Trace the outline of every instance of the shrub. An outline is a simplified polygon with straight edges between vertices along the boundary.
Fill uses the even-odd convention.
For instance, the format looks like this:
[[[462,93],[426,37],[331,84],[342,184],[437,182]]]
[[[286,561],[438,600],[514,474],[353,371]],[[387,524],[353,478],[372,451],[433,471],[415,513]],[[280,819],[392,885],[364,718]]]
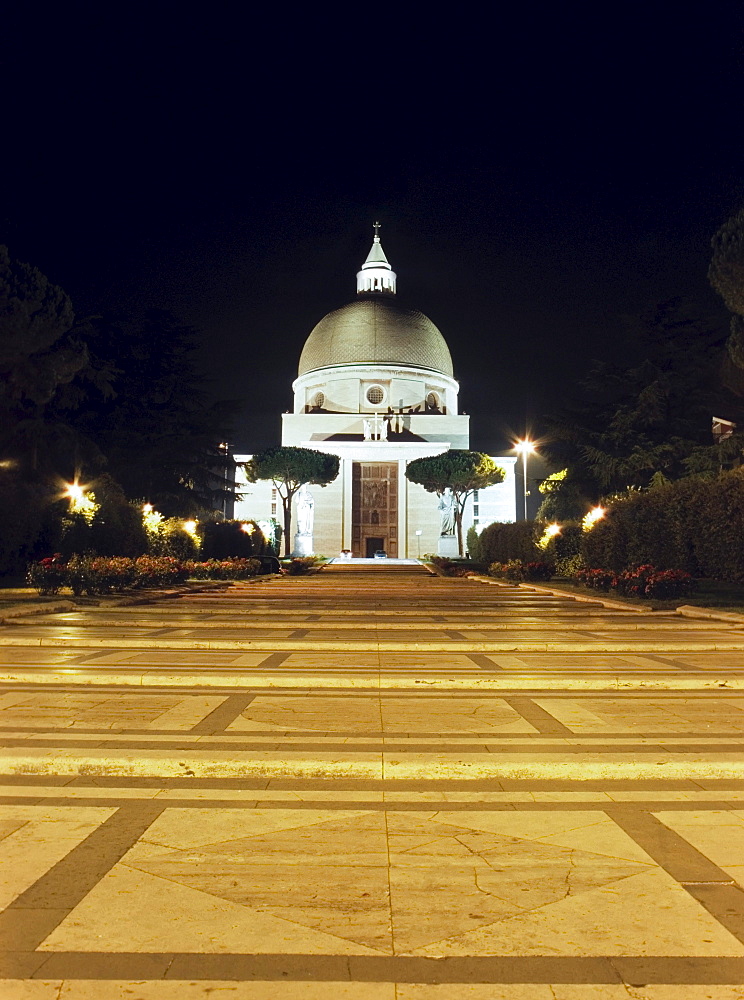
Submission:
[[[578,571],[575,578],[580,583],[589,588],[604,592],[608,592],[611,588],[616,578],[615,572],[609,570],[594,568],[587,568]]]
[[[51,557],[47,557],[37,562],[29,564],[27,568],[27,582],[36,589],[39,595],[46,596],[57,594],[62,586],[66,583],[66,574],[65,567],[61,560],[61,553],[56,553]]]
[[[604,518],[597,523],[592,529],[584,534],[581,545],[581,553],[588,568],[607,568],[620,573],[627,565],[627,551],[628,547],[627,528],[624,512],[620,505],[613,505],[608,508]]]
[[[695,580],[688,572],[677,570],[660,570],[651,575],[647,580],[646,596],[650,598],[663,599],[675,599],[690,596],[695,590],[697,585]]]
[[[94,584],[91,567],[92,557],[88,555],[73,554],[68,561],[66,569],[66,581],[75,596],[79,596],[85,593],[94,593]]]
[[[495,522],[485,527],[479,536],[480,548],[480,560],[486,564],[516,560],[527,562],[538,560],[542,555],[536,545],[536,539],[542,534],[543,526],[531,521],[522,521],[513,523]]]
[[[97,508],[90,523],[90,539],[84,547],[101,556],[126,556],[134,558],[148,551],[148,540],[143,521],[141,508],[128,502],[120,485],[107,473],[96,478],[93,487]]]
[[[524,564],[524,579],[528,581],[547,581],[552,578],[554,571],[554,567],[551,563],[544,561],[532,561]]]
[[[673,570],[657,570],[653,565],[642,565],[625,571],[615,578],[613,586],[618,592],[626,596],[645,598],[670,599],[686,596],[692,593],[695,587],[695,582],[690,574],[683,571]]]
[[[482,570],[481,566],[472,564],[472,561],[453,560],[448,558],[434,555],[430,555],[425,558],[431,563],[444,575],[450,577],[462,578],[475,575]]]
[[[136,580],[137,572],[134,561],[127,557],[96,557],[90,561],[90,571],[97,593],[121,592],[133,586]]]
[[[744,582],[744,471],[744,467],[723,474],[714,480],[700,484],[695,499],[695,517],[694,552],[703,575],[736,582]]]
[[[646,590],[648,581],[655,571],[653,566],[649,565],[641,565],[625,571],[616,576],[612,582],[612,588],[623,596],[640,597],[646,596]]]
[[[576,579],[587,587],[605,592],[611,589],[624,596],[646,599],[650,598],[661,599],[677,599],[691,595],[696,587],[696,581],[688,572],[679,570],[658,570],[654,566],[647,564],[626,570],[617,575],[610,570],[598,569],[586,569],[579,572]]]
[[[544,551],[544,555],[547,561],[556,563],[560,560],[567,560],[580,554],[583,534],[581,524],[576,522],[569,522],[561,525],[561,530],[551,538]]]
[[[183,582],[187,579],[188,572],[184,565],[174,558],[169,556],[142,556],[137,559],[135,564],[136,572],[136,587],[154,587],[168,585],[173,585]]]
[[[23,576],[28,564],[61,548],[61,521],[66,505],[60,501],[58,487],[38,474],[26,480],[17,469],[5,468],[0,476],[0,557],[0,574]]]
[[[466,540],[466,546],[467,552],[473,561],[478,562],[482,561],[482,550],[479,533],[475,527],[471,526],[467,531]]]
[[[193,560],[199,556],[199,539],[184,529],[182,520],[174,517],[162,521],[158,526],[157,531],[150,534],[149,545],[151,555],[158,556],[169,556],[178,560]]]
[[[498,578],[504,578],[512,580],[521,580],[523,577],[523,565],[521,561],[517,560],[513,560],[505,563],[497,561],[490,564],[488,568],[489,575]]]
[[[261,529],[255,521],[245,521],[230,520],[205,522],[199,526],[202,558],[206,560],[238,557],[247,558],[264,554],[270,548]]]
[[[259,574],[262,567],[261,560],[256,558],[245,559],[240,557],[235,559],[217,560],[216,559],[200,562],[188,561],[183,565],[189,576],[199,579],[226,580],[246,579]]]
[[[316,564],[317,560],[315,556],[308,556],[304,557],[296,557],[292,558],[286,568],[289,575],[305,575],[309,573]]]
[[[533,560],[529,562],[523,562],[519,560],[511,560],[505,563],[495,562],[489,566],[489,574],[496,577],[501,577],[514,582],[525,581],[541,581],[549,580],[553,574],[553,566],[547,562]]]
[[[568,578],[576,578],[580,572],[585,568],[584,558],[581,554],[577,554],[570,557],[556,560],[555,569],[556,575]]]
[[[682,570],[693,576],[703,576],[736,582],[744,581],[744,468],[723,473],[713,480],[689,478],[643,491],[631,491],[609,503],[606,516],[582,537],[581,552],[589,567],[613,569],[618,574],[639,565],[652,565],[658,570]]]

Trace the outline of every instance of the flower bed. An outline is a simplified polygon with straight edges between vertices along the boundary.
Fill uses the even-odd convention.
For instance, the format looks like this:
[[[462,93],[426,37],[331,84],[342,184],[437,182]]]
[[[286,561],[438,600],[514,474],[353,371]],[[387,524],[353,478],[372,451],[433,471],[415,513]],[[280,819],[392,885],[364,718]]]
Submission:
[[[61,587],[66,584],[66,566],[61,562],[61,553],[55,553],[54,556],[48,557],[38,562],[29,564],[27,575],[27,581],[42,596],[50,596],[58,593]]]
[[[261,559],[242,558],[196,562],[182,562],[171,556],[142,556],[135,560],[125,557],[102,557],[73,554],[66,564],[58,554],[28,565],[27,581],[42,595],[54,595],[63,587],[69,587],[75,596],[115,593],[134,588],[154,588],[181,584],[190,576],[200,579],[225,580],[243,579],[257,575],[262,569]]]
[[[504,578],[513,582],[529,581],[533,582],[550,580],[554,571],[553,566],[549,563],[541,561],[524,562],[520,560],[511,560],[505,563],[494,562],[490,564],[488,571],[489,575],[499,578]]]
[[[681,570],[658,570],[649,563],[616,574],[609,570],[601,569],[585,569],[578,572],[574,578],[579,583],[589,588],[607,592],[612,590],[623,596],[644,599],[671,600],[690,596],[696,590],[696,582],[690,574]]]
[[[616,579],[616,575],[611,571],[602,569],[581,569],[574,575],[573,579],[580,584],[588,588],[598,590],[603,592],[607,592],[612,588],[613,584]]]
[[[204,562],[188,561],[184,564],[189,576],[198,579],[225,580],[236,580],[249,578],[259,574],[262,567],[261,559],[256,558],[233,558],[224,560],[212,559]]]

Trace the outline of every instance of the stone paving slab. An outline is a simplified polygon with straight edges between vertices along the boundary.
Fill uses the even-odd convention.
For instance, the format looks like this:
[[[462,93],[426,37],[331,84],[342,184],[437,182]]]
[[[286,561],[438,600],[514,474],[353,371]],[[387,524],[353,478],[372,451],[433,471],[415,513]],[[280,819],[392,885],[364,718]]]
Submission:
[[[134,1000],[234,996],[240,1000],[327,1000],[590,1000],[619,997],[641,1000],[733,1000],[744,997],[744,676],[737,623],[679,629],[680,619],[606,609],[510,588],[434,578],[405,566],[406,575],[334,576],[332,566],[311,578],[188,596],[149,608],[54,615],[21,630],[65,645],[0,645],[0,906],[0,997]],[[253,626],[275,634],[276,648],[193,649],[169,646],[178,629],[204,634]],[[564,636],[541,650],[481,649],[494,614],[516,631]],[[341,638],[316,648],[313,634],[342,635],[350,617],[358,633],[400,634],[402,648],[345,649]],[[404,640],[422,629],[442,635],[431,650]],[[638,636],[678,647],[661,651]],[[625,648],[607,649],[610,634]],[[578,631],[586,650],[572,649]]]

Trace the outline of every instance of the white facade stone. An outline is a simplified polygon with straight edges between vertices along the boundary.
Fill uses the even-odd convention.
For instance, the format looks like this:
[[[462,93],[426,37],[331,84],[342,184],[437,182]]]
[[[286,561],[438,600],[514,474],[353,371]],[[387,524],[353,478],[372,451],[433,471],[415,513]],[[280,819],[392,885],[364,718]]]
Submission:
[[[339,456],[340,474],[328,487],[308,486],[313,502],[313,552],[331,557],[346,549],[364,557],[364,545],[378,545],[403,558],[441,551],[439,498],[405,479],[406,464],[417,458],[437,455],[449,449],[469,449],[469,416],[458,413],[458,384],[451,374],[451,358],[441,333],[425,315],[396,305],[395,278],[376,234],[373,246],[357,278],[360,308],[351,305],[331,313],[314,328],[303,349],[299,375],[293,384],[295,409],[282,417],[282,446],[300,446]],[[463,532],[473,525],[479,530],[492,521],[515,521],[515,457],[494,457],[506,473],[505,481],[468,499],[463,519]],[[239,463],[235,517],[241,519],[274,517],[282,524],[282,505],[271,483],[246,484],[243,470]],[[296,513],[293,509],[291,535],[297,531]],[[236,463],[248,461],[250,455],[235,455]],[[305,534],[301,547],[309,545]]]

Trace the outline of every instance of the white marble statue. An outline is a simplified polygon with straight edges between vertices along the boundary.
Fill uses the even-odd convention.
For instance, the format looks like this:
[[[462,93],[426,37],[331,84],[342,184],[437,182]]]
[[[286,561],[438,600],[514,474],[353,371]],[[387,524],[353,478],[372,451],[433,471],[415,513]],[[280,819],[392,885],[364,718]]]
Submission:
[[[455,516],[455,498],[450,490],[441,495],[438,507],[441,519],[440,536],[445,536],[454,535],[456,523]]]
[[[313,532],[313,514],[314,502],[313,497],[306,485],[303,485],[297,493],[297,534],[305,536],[312,536]]]

